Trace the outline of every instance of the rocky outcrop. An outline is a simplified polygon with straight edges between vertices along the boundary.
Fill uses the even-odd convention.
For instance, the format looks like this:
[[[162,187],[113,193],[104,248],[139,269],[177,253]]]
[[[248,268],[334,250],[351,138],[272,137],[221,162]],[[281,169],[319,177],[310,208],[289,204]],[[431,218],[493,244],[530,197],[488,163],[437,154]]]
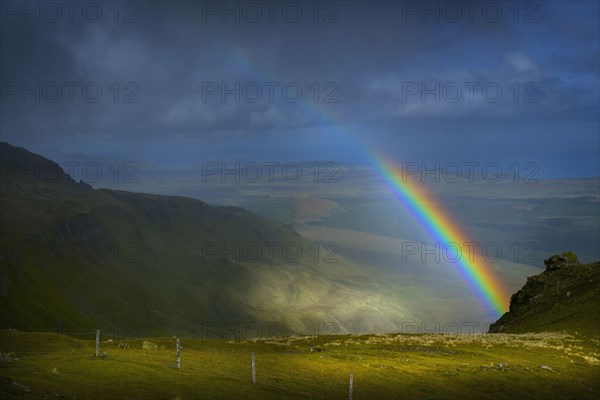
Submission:
[[[571,327],[575,330],[582,326],[588,326],[593,330],[593,321],[590,315],[586,316],[584,310],[595,308],[593,302],[600,289],[600,262],[589,264],[581,264],[574,252],[567,252],[559,255],[555,255],[544,261],[546,268],[541,274],[529,277],[522,289],[512,295],[509,310],[500,319],[490,326],[489,332],[519,332],[561,329]],[[586,319],[590,320],[589,324],[581,323]]]

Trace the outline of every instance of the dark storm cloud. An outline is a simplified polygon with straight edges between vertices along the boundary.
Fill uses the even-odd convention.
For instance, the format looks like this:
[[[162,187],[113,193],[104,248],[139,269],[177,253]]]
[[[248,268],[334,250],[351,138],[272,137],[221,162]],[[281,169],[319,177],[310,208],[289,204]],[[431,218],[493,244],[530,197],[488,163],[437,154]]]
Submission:
[[[396,150],[402,157],[407,149],[422,155],[452,151],[457,157],[501,157],[518,140],[539,153],[556,151],[547,137],[560,141],[566,132],[577,128],[583,154],[596,158],[598,107],[598,5],[592,2],[520,3],[518,16],[508,3],[500,3],[504,15],[495,22],[481,15],[482,2],[469,22],[466,7],[462,7],[462,20],[452,23],[452,9],[442,14],[443,3],[434,3],[434,14],[423,14],[414,10],[424,6],[422,2],[319,2],[319,24],[310,3],[298,3],[305,14],[295,23],[290,23],[276,10],[272,24],[265,7],[260,22],[252,23],[242,16],[238,24],[234,16],[206,13],[222,6],[221,2],[182,2],[134,2],[140,9],[120,7],[116,24],[114,10],[102,2],[103,17],[93,24],[75,12],[75,21],[38,22],[2,11],[2,139],[33,148],[55,148],[85,152],[92,146],[108,155],[112,152],[133,157],[161,158],[156,152],[170,148],[164,162],[209,151],[232,157],[241,149],[253,149],[265,157],[275,151],[278,157],[323,158],[317,147],[327,148],[330,156],[347,156],[352,147],[341,133],[351,125],[354,137],[364,135],[366,140]],[[218,93],[206,96],[212,82],[230,87],[256,81],[263,93],[259,101],[252,102],[242,96],[239,103],[229,94],[223,102]],[[491,102],[479,88],[470,94],[464,83],[494,83],[502,88],[502,100]],[[302,89],[302,100],[294,104],[280,92],[284,83],[298,83]],[[420,96],[422,82],[429,88],[451,84],[440,102],[432,95]],[[31,93],[21,100],[22,85],[35,89],[38,82],[42,99],[37,103]],[[59,84],[64,95],[54,103],[45,100],[44,93],[52,97],[52,84]],[[80,91],[87,84],[89,98],[99,86],[103,97],[94,103]],[[273,101],[269,101],[266,82],[279,82]],[[77,84],[72,102],[63,83]],[[523,103],[523,97],[534,91],[536,103]],[[453,102],[456,87],[463,89],[461,100]],[[316,81],[319,85],[319,103],[313,100]],[[338,103],[324,104],[323,99],[330,94]],[[229,2],[227,7],[241,9],[244,3]],[[518,82],[518,101],[514,101],[514,82]],[[275,2],[279,11],[290,3]],[[416,82],[419,92],[407,95]],[[525,4],[537,4],[540,9],[532,9]],[[334,119],[319,117],[323,111]],[[522,85],[533,81],[533,89]],[[439,146],[431,148],[432,137]]]

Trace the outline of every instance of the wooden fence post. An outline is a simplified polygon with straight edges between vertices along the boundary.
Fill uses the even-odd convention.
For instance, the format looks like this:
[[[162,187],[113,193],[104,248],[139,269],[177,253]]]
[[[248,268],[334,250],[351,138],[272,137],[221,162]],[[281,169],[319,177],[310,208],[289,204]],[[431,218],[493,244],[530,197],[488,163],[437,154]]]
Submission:
[[[178,337],[176,340],[177,360],[176,358],[175,368],[179,369],[180,367],[180,350],[181,352],[180,340]]]
[[[353,394],[353,374],[350,374],[349,387],[349,400],[352,400]]]
[[[95,357],[97,358],[99,357],[100,339],[100,331],[98,328],[96,331],[96,344]]]
[[[253,351],[252,356],[252,362],[251,360],[252,368],[252,383],[255,384],[256,384],[256,367],[255,358],[255,354]]]

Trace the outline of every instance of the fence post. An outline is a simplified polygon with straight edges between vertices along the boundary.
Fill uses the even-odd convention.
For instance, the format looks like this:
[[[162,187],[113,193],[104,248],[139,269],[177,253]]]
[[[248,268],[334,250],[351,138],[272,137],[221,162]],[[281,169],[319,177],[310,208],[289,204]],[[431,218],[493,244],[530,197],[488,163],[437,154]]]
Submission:
[[[176,340],[177,360],[176,358],[175,368],[179,369],[180,367],[180,352],[181,348],[180,344],[180,340],[178,337]]]
[[[352,400],[353,394],[353,374],[350,374],[349,387],[349,400]]]
[[[252,356],[252,362],[251,360],[252,368],[252,383],[255,384],[256,384],[256,367],[255,358],[255,354],[253,351]]]
[[[98,328],[96,331],[96,344],[95,357],[97,358],[99,357],[100,339],[100,331]]]

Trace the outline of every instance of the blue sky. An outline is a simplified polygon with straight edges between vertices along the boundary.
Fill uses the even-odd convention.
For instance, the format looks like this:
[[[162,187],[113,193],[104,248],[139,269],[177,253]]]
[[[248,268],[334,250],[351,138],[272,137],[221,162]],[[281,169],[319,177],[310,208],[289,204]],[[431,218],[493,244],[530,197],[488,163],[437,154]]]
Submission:
[[[369,161],[364,148],[385,152],[399,162],[497,162],[507,166],[514,161],[538,163],[541,177],[595,177],[600,175],[599,72],[599,5],[594,1],[510,2],[479,2],[470,10],[461,2],[360,2],[310,2],[274,2],[273,14],[259,2],[253,10],[241,2],[227,2],[228,14],[220,2],[152,2],[121,3],[118,16],[108,3],[99,3],[103,17],[95,21],[79,12],[89,3],[81,2],[69,22],[66,9],[57,21],[37,2],[28,3],[39,16],[39,22],[30,14],[21,14],[19,1],[1,11],[1,139],[59,160],[77,157],[130,160],[158,167],[194,167],[205,161],[252,160],[304,161],[308,160]],[[297,87],[303,91],[299,101],[293,102]],[[91,102],[98,87],[103,97]],[[234,91],[222,96],[224,88]],[[75,89],[69,99],[69,86]]]

